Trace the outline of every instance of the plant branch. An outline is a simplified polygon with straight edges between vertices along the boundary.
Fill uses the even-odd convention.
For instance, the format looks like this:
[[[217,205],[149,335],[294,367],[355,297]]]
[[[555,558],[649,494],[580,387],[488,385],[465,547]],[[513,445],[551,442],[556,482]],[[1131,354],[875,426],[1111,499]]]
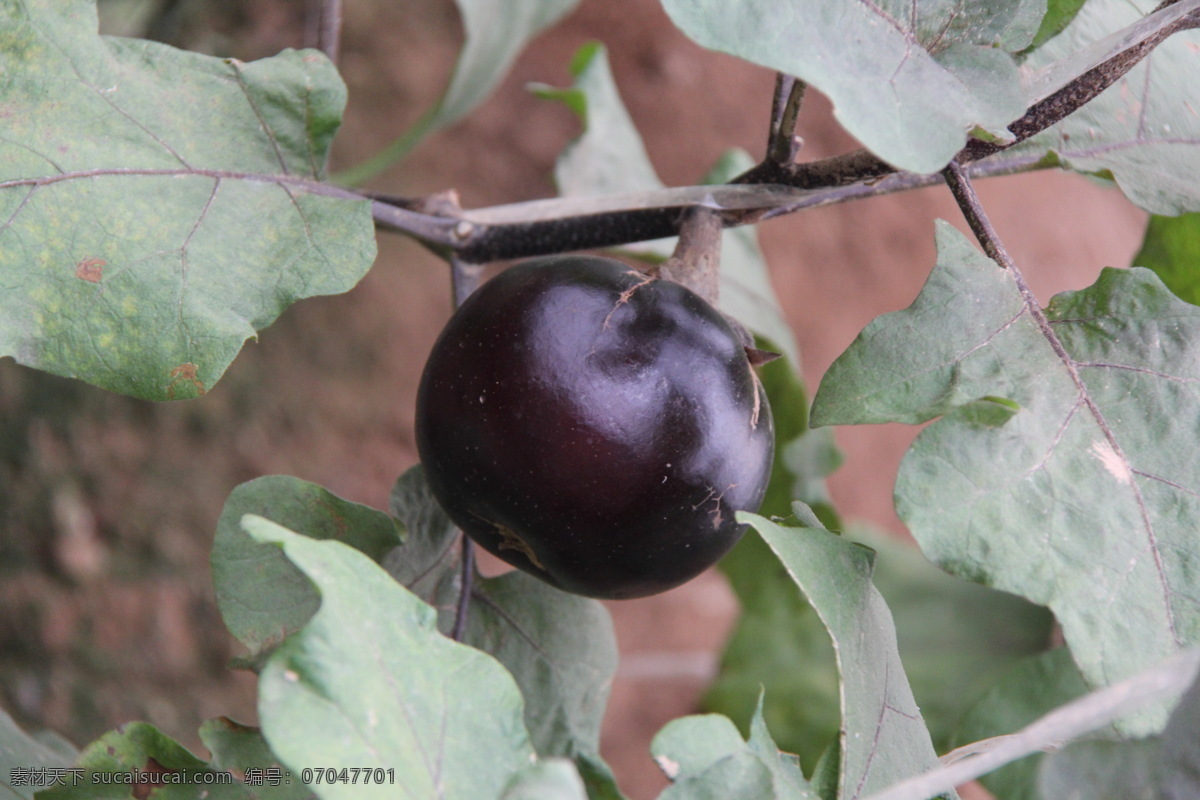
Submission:
[[[806,209],[936,185],[943,180],[939,174],[926,175],[895,173],[875,182],[840,185],[811,190],[769,185],[735,185],[679,187],[636,195],[538,201],[464,211],[460,216],[445,216],[414,210],[422,207],[422,201],[402,198],[403,206],[376,199],[372,210],[378,227],[411,235],[439,253],[455,252],[461,259],[477,263],[615,246],[678,235],[685,215],[690,209],[705,207],[716,210],[724,227],[751,224]],[[970,166],[968,172],[977,178],[1020,173],[1050,167],[1038,156],[1025,154],[1015,157],[994,157]]]
[[[1132,36],[1132,43],[1070,80],[1066,85],[1031,105],[1023,115],[1007,127],[1014,137],[1006,142],[989,142],[973,139],[952,159],[961,164],[968,164],[1014,146],[1049,128],[1074,112],[1114,84],[1164,40],[1175,33],[1200,26],[1200,12],[1194,11],[1182,14],[1166,25],[1155,27],[1151,19],[1155,14],[1170,13],[1165,3],[1135,27],[1135,34],[1142,24],[1149,28],[1145,36]],[[897,172],[896,168],[866,150],[859,151],[801,164],[782,164],[769,158],[732,181],[736,183],[776,183],[810,189],[868,181]],[[1052,66],[1047,72],[1056,73]]]
[[[806,83],[794,77],[781,72],[777,73],[770,128],[767,145],[766,160],[782,165],[791,164],[803,143],[801,139],[795,135],[797,120],[806,90]]]
[[[454,623],[451,632],[451,639],[461,642],[465,633],[469,614],[470,603],[474,588],[475,565],[474,552],[474,543],[465,533],[461,533],[460,591],[456,607]]]
[[[335,64],[339,62],[341,30],[343,16],[341,0],[311,0],[309,12],[309,29],[307,38]]]
[[[790,132],[804,92],[800,80],[780,74],[777,78],[767,156],[762,163],[723,186],[679,187],[636,195],[555,199],[472,210],[456,214],[429,213],[417,200],[394,205],[379,197],[372,206],[378,226],[412,235],[440,253],[454,252],[464,261],[477,263],[615,246],[678,235],[690,208],[715,208],[724,227],[751,224],[805,209],[933,185],[943,180],[940,174],[922,175],[899,171],[865,149],[799,165],[783,155],[795,143]],[[1035,75],[1037,101],[1010,128],[1013,138],[1006,142],[970,141],[953,159],[972,179],[1051,167],[1037,154],[1026,152],[1004,157],[1005,150],[1051,127],[1107,89],[1172,33],[1200,26],[1200,13],[1192,0],[1185,6],[1163,8],[1134,25]],[[1095,65],[1071,78],[1085,64]]]

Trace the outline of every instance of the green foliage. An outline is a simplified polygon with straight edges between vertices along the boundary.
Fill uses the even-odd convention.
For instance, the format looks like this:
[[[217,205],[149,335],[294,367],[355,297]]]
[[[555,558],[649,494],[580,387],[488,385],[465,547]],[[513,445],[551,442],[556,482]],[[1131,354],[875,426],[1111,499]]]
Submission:
[[[962,717],[956,737],[956,745],[964,745],[1017,731],[1056,708],[1085,694],[1087,687],[1067,648],[1057,648],[1026,659],[1004,674]],[[1042,755],[1036,754],[1001,768],[983,777],[981,781],[993,794],[1006,800],[1039,800],[1036,788],[1037,773]]]
[[[752,528],[722,566],[741,604],[741,615],[704,704],[719,712],[671,721],[654,740],[652,754],[672,783],[662,798],[851,799],[882,793],[892,800],[930,797],[906,783],[938,769],[937,752],[953,743],[982,751],[1081,702],[1071,735],[1091,734],[1057,754],[1015,761],[982,779],[1003,800],[1152,797],[1181,800],[1200,794],[1200,687],[1179,695],[1134,688],[1133,713],[1098,713],[1108,696],[1090,691],[1145,674],[1165,658],[1200,644],[1200,468],[1191,456],[1200,429],[1200,141],[1193,33],[1176,33],[1102,95],[1030,141],[992,157],[1012,170],[1053,164],[1114,181],[1153,216],[1136,263],[1146,269],[1102,270],[1093,287],[1056,296],[1043,310],[1014,273],[999,268],[943,222],[937,230],[938,261],[913,306],[875,319],[832,366],[816,394],[812,424],[930,423],[907,454],[896,483],[896,505],[924,553],[851,526],[846,534],[823,484],[840,460],[827,427],[811,428],[798,348],[749,225],[725,231],[721,266],[721,308],[784,357],[761,368],[778,435],[773,477],[761,515],[743,515]],[[238,487],[220,515],[211,560],[216,596],[229,631],[250,651],[240,662],[259,673],[259,730],[219,717],[200,729],[207,761],[153,727],[132,722],[78,751],[51,736],[29,736],[0,713],[0,795],[31,798],[39,787],[13,780],[12,768],[73,766],[91,777],[37,793],[38,798],[501,797],[503,800],[623,800],[615,778],[600,756],[600,728],[618,660],[612,622],[602,603],[564,594],[518,571],[494,579],[467,572],[455,529],[434,501],[419,466],[397,480],[387,513],[338,498],[322,487],[279,475]],[[264,61],[218,60],[144,41],[97,36],[95,7],[89,0],[0,2],[0,356],[150,400],[185,399],[206,393],[245,343],[293,301],[347,290],[365,273],[375,253],[367,197],[326,182],[326,157],[345,105],[345,88],[332,63],[315,51],[287,51]],[[1197,13],[1200,0],[1183,0],[1151,14],[1155,0],[1006,0],[975,4],[663,0],[674,23],[700,44],[797,76],[832,98],[839,120],[867,149],[901,169],[938,171],[973,135],[1003,143],[1007,124],[1111,57]],[[664,192],[598,42],[580,50],[571,65],[572,86],[533,88],[578,115],[583,129],[560,156],[554,170],[562,200],[590,214],[613,198],[638,209]],[[574,9],[575,0],[458,0],[466,40],[439,103],[382,153],[339,178],[363,180],[410,152],[428,134],[469,114],[503,79],[527,41]],[[380,768],[396,782],[333,782],[304,768]],[[729,151],[702,180],[723,184],[754,165],[741,151]],[[672,199],[726,211],[710,185],[673,190]],[[622,253],[661,262],[675,241],[628,242]],[[1070,646],[1043,652],[1055,621]],[[747,210],[780,187],[747,187]],[[113,785],[96,777],[141,774],[136,788]],[[251,780],[267,769],[290,779],[273,783]],[[469,583],[469,616],[459,619],[459,600]],[[1024,754],[1062,742],[1028,741]]]
[[[4,137],[0,140],[0,270],[5,277],[0,300],[0,356],[127,394],[154,400],[194,398],[212,388],[244,343],[297,299],[349,290],[372,264],[375,250],[369,204],[322,183],[327,152],[346,100],[343,82],[326,58],[315,51],[291,51],[249,64],[182,52],[152,42],[98,37],[94,4],[85,0],[60,3],[5,3],[0,9],[0,70],[3,74]]]
[[[1128,800],[1141,797],[1168,800],[1183,800],[1200,796],[1200,680],[1197,680],[1179,703],[1161,735],[1145,740],[1121,743],[1102,741],[1079,742],[1048,758],[1040,772],[1039,788],[1041,796],[1078,800]]]
[[[672,781],[672,785],[660,796],[663,800],[698,800],[702,798],[769,797],[781,800],[816,800],[816,796],[805,780],[795,756],[779,752],[758,709],[751,720],[749,740],[744,741],[736,728],[727,718],[715,715],[685,717],[669,723],[653,740],[651,750],[658,765]]]
[[[829,631],[836,655],[841,684],[841,715],[839,783],[838,797],[863,797],[935,765],[937,758],[901,663],[890,611],[870,579],[874,566],[874,552],[812,524],[817,521],[805,507],[797,510],[805,527],[787,529],[756,515],[740,514],[767,542]]]
[[[1152,269],[1176,296],[1192,304],[1200,305],[1200,226],[1200,213],[1190,213],[1174,217],[1152,216],[1149,220],[1145,237],[1141,249],[1133,258],[1133,264]]]
[[[1066,168],[1112,178],[1132,202],[1155,214],[1171,215],[1200,210],[1200,188],[1195,179],[1199,164],[1196,144],[1200,139],[1200,117],[1188,110],[1194,96],[1194,51],[1200,42],[1200,32],[1188,31],[1171,36],[1146,59],[1093,101],[1020,148],[1051,154]],[[1057,61],[1067,62],[1067,74],[1079,74],[1076,54],[1086,52],[1086,48],[1109,40],[1117,48],[1129,29],[1139,29],[1139,21],[1159,4],[1154,0],[1093,0],[1084,4],[1067,29],[1030,55],[1025,67],[1045,70]],[[1195,11],[1188,3],[1181,3],[1160,13],[1162,19]],[[1120,29],[1121,35],[1104,36]]]
[[[248,514],[241,523],[255,541],[275,544],[318,590],[322,604],[306,625],[273,651],[259,674],[259,713],[264,734],[273,752],[297,774],[308,765],[348,765],[395,770],[401,793],[417,797],[445,794],[457,797],[488,796],[528,763],[534,752],[524,725],[521,693],[513,679],[495,660],[475,649],[452,641],[437,631],[435,611],[402,587],[363,554],[339,542],[311,540],[261,518]],[[397,787],[389,784],[351,785],[330,783],[311,785],[320,798],[396,796]]]
[[[832,99],[840,123],[871,150],[893,165],[917,172],[933,172],[943,167],[966,142],[966,132],[977,126],[1003,135],[1004,127],[1023,112],[1026,105],[1012,53],[1029,45],[1045,11],[1045,3],[1011,0],[959,6],[935,2],[917,3],[844,4],[838,0],[752,0],[734,5],[714,0],[695,2],[664,0],[664,6],[677,26],[700,44],[806,80]]]
[[[928,557],[949,571],[1051,607],[1089,684],[1100,687],[1133,674],[1200,639],[1200,609],[1189,587],[1200,505],[1185,487],[1197,485],[1196,465],[1187,452],[1171,446],[1200,430],[1200,401],[1196,396],[1200,312],[1174,298],[1148,270],[1105,270],[1092,288],[1055,297],[1041,326],[1012,277],[972,249],[961,236],[944,224],[939,233],[939,263],[912,307],[875,320],[828,372],[815,401],[814,418],[823,424],[890,420],[914,422],[943,417],[921,433],[902,464],[896,487],[897,509]],[[1143,733],[1162,726],[1165,707],[1127,723]]]
[[[17,797],[31,799],[36,787],[32,780],[28,783],[16,780],[18,770],[48,769],[68,768],[76,758],[77,752],[70,744],[53,735],[30,736],[20,729],[8,714],[0,710],[0,797]]]
[[[400,542],[400,532],[392,519],[376,510],[340,499],[319,486],[286,476],[265,476],[238,487],[229,498],[219,520],[210,559],[219,607],[227,627],[251,652],[251,658],[263,655],[309,621],[321,601],[312,585],[277,548],[256,543],[242,528],[241,521],[246,514],[265,516],[282,525],[295,527],[315,539],[334,539],[356,548],[377,561]]]

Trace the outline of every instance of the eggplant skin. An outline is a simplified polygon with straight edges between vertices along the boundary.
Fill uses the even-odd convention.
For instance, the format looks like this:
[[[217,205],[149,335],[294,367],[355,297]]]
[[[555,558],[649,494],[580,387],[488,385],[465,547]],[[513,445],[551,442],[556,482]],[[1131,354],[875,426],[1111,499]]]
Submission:
[[[757,511],[769,481],[774,445],[773,423],[767,399],[737,334],[714,307],[680,284],[649,277],[612,258],[561,256],[533,260],[507,269],[481,287],[452,316],[431,351],[418,391],[416,422],[417,445],[433,493],[454,522],[489,552],[565,591],[598,598],[633,598],[659,593],[690,580],[729,552],[745,530],[734,518],[737,510]]]

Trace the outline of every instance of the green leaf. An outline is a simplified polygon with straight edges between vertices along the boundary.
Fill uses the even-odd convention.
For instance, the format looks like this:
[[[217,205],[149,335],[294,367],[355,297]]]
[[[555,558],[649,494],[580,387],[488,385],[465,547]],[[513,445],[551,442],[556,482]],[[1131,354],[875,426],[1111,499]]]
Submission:
[[[645,150],[644,144],[620,98],[608,61],[606,47],[594,42],[582,47],[572,64],[573,85],[565,90],[535,84],[531,88],[538,96],[563,102],[579,116],[584,128],[583,132],[567,146],[556,162],[555,177],[560,195],[566,197],[625,193],[662,187]]]
[[[460,534],[435,499],[425,478],[423,465],[417,464],[399,477],[392,490],[389,503],[390,513],[404,525],[404,544],[379,561],[396,580],[427,602],[436,606],[454,602],[458,592],[458,556],[453,548]]]
[[[785,748],[800,755],[805,768],[812,770],[817,756],[838,730],[837,674],[827,633],[762,538],[752,528],[720,564],[738,598],[741,614],[721,656],[720,672],[703,698],[702,708],[728,715],[747,731],[760,691],[766,687],[764,715]],[[758,368],[775,420],[776,445],[772,474],[760,512],[766,516],[788,517],[793,499],[798,498],[816,508],[828,525],[839,525],[823,480],[841,462],[830,431],[807,429],[807,393],[789,358],[782,358]],[[759,340],[763,349],[775,349],[773,341]],[[807,664],[806,669],[795,669],[797,663]]]
[[[323,784],[311,786],[321,798],[416,797],[437,796],[471,798],[493,796],[534,757],[524,725],[521,693],[509,674],[492,657],[444,637],[436,628],[436,612],[394,581],[366,556],[338,542],[312,540],[262,518],[247,514],[242,524],[258,542],[274,542],[317,589],[322,603],[307,625],[274,650],[260,674],[259,718],[270,749],[296,774],[305,766],[394,768],[397,784]]]
[[[217,800],[251,800],[259,796],[220,769],[214,769],[148,723],[133,722],[106,734],[85,748],[73,765],[82,770],[77,783],[74,774],[68,774],[63,784],[37,794],[39,800],[108,800],[152,796],[158,800],[191,800],[200,795]]]
[[[819,528],[784,528],[764,518],[742,512],[738,518],[754,526],[770,546],[826,626],[834,645],[841,681],[842,724],[838,798],[865,797],[900,780],[923,772],[937,764],[937,757],[920,712],[913,697],[900,659],[891,612],[870,579],[874,564],[874,551]]]
[[[412,128],[375,156],[337,176],[339,181],[354,184],[364,181],[402,159],[429,134],[464,117],[489,95],[508,74],[513,63],[529,41],[573,10],[579,0],[456,0],[464,31],[465,39],[450,81],[438,104],[423,115]]]
[[[199,738],[212,755],[212,766],[230,773],[250,789],[246,794],[259,800],[299,800],[313,797],[312,793],[294,776],[287,771],[268,747],[260,729],[240,724],[224,717],[206,721],[200,726]]]
[[[218,605],[228,630],[251,650],[251,660],[259,657],[309,621],[319,604],[319,596],[308,579],[275,546],[259,544],[244,531],[240,522],[246,514],[256,514],[315,538],[340,540],[378,561],[402,541],[395,521],[383,512],[339,498],[318,485],[287,476],[265,476],[240,485],[230,496],[220,517],[210,558]]]
[[[702,46],[734,55],[806,81],[831,99],[839,122],[870,150],[899,168],[926,174],[941,169],[966,142],[968,132],[978,126],[998,134],[1026,109],[1016,67],[1010,53],[1029,45],[1045,13],[1045,2],[1017,0],[966,5],[937,2],[846,3],[839,0],[749,0],[735,4],[712,0],[664,0],[663,5],[676,25]]]
[[[955,737],[955,745],[960,746],[993,737],[1006,735],[1025,727],[1057,708],[1087,693],[1088,689],[1067,648],[1058,648],[1026,659],[1011,669],[969,709],[963,717]],[[1042,800],[1036,791],[1036,777],[1042,754],[1036,754],[996,770],[980,778],[981,783],[997,797],[1007,800]]]
[[[32,800],[35,791],[47,785],[46,772],[34,773],[34,769],[55,770],[68,767],[75,758],[74,748],[60,738],[52,735],[32,736],[22,731],[8,714],[0,709],[0,798],[20,797]]]
[[[92,0],[7,4],[0,11],[0,72],[6,76],[0,95],[6,125],[0,148],[0,269],[6,280],[0,296],[0,352],[24,364],[142,398],[159,400],[193,398],[213,387],[245,342],[299,298],[348,291],[371,266],[376,250],[369,202],[321,183],[330,140],[341,119],[346,91],[332,64],[319,52],[291,51],[249,64],[183,52],[153,42],[99,37]]]
[[[950,576],[930,564],[916,548],[883,533],[855,527],[845,537],[876,550],[874,582],[894,615],[901,657],[913,692],[939,752],[947,749],[955,728],[969,707],[1017,662],[1046,648],[1054,625],[1051,613],[1018,597]]]
[[[585,800],[587,796],[582,779],[573,763],[565,759],[547,759],[528,766],[518,773],[513,778],[500,796],[499,800]]]
[[[1074,18],[1086,0],[1048,0],[1046,13],[1032,42],[1024,52],[1028,52],[1038,48],[1063,31]]]
[[[945,415],[920,434],[901,465],[896,487],[897,510],[931,560],[951,572],[1051,607],[1090,686],[1104,686],[1135,673],[1200,640],[1200,604],[1195,577],[1200,545],[1194,534],[1200,523],[1200,472],[1188,446],[1200,427],[1200,310],[1173,297],[1149,270],[1105,270],[1091,289],[1059,295],[1049,304],[1045,329],[1035,321],[1012,277],[970,250],[963,236],[944,224],[939,231],[939,262],[911,308],[876,319],[829,370],[817,396],[814,418],[824,424],[890,420],[912,422]],[[1126,720],[1127,731],[1153,732],[1165,724],[1165,707]],[[994,397],[1009,398],[1008,408],[996,415]]]
[[[1200,305],[1200,212],[1173,217],[1151,216],[1141,249],[1133,259],[1133,264],[1154,270],[1175,295],[1192,304]]]
[[[652,741],[651,751],[656,761],[673,784],[660,795],[660,800],[698,800],[702,798],[770,798],[774,800],[816,800],[817,796],[808,785],[794,756],[778,751],[758,710],[752,719],[750,739],[745,742],[731,721],[721,715],[697,715],[674,720],[662,729]]]
[[[492,655],[509,670],[526,699],[525,720],[533,746],[540,755],[583,759],[582,767],[589,785],[598,790],[606,770],[599,756],[600,730],[618,660],[617,645],[610,615],[600,602],[560,591],[523,572],[514,571],[495,578],[477,579],[463,641]],[[453,625],[454,611],[450,607],[442,611],[441,626],[446,631]],[[599,775],[587,772],[589,764],[599,770]]]
[[[1173,215],[1200,209],[1200,118],[1192,110],[1200,101],[1194,76],[1194,51],[1200,44],[1200,31],[1187,31],[1173,34],[1110,88],[1055,126],[1009,153],[1025,152],[1040,157],[1051,153],[1064,168],[1114,178],[1128,199],[1154,214]],[[1093,0],[1085,4],[1068,27],[1031,55],[1025,68],[1052,70],[1055,60],[1065,60],[1069,67],[1064,77],[1079,74],[1088,64],[1075,65],[1071,57],[1116,31],[1122,35],[1112,40],[1120,47],[1128,28],[1137,31],[1140,21],[1158,5],[1157,0]],[[1159,18],[1166,19],[1186,14],[1196,6],[1185,2],[1160,12]],[[1031,87],[1039,83],[1033,73]]]
[[[1200,678],[1180,700],[1161,736],[1139,741],[1114,742],[1102,741],[1076,743],[1045,759],[1039,774],[1040,797],[1062,800],[1187,800],[1200,796]]]
[[[966,710],[995,680],[1021,658],[1046,646],[1053,620],[1047,611],[1014,596],[949,576],[929,563],[915,548],[878,532],[856,526],[845,533],[846,539],[868,545],[877,551],[873,581],[893,612],[900,652],[912,688],[938,750],[946,749],[956,725]],[[784,748],[801,754],[805,767],[811,770],[822,747],[837,734],[839,722],[836,667],[825,629],[796,592],[750,592],[751,567],[756,565],[760,588],[778,579],[768,565],[769,550],[747,567],[737,585],[746,587],[742,616],[722,658],[722,670],[704,698],[704,708],[728,714],[740,725],[747,724],[759,686],[766,686],[765,705],[772,728]],[[752,532],[746,538],[767,550]]]

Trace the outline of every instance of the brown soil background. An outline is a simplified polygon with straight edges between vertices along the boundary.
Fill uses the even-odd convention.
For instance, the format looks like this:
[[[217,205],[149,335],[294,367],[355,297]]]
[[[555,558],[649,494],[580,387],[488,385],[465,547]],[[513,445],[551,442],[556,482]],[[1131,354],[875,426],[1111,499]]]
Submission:
[[[300,302],[246,348],[223,380],[199,401],[150,405],[0,362],[0,705],[28,727],[51,727],[81,744],[121,722],[146,718],[194,749],[199,721],[220,714],[254,722],[254,678],[225,668],[235,646],[218,619],[206,559],[216,518],[229,491],[246,479],[279,472],[318,482],[347,498],[384,508],[393,479],[416,460],[412,432],[414,387],[426,354],[451,307],[445,265],[402,237],[382,234],[377,264],[356,289],[344,295]],[[607,45],[616,81],[663,181],[689,185],[731,145],[762,154],[774,75],[766,70],[697,47],[678,32],[652,0],[584,0],[574,14],[535,41],[496,94],[467,119],[429,139],[402,165],[375,179],[372,187],[409,195],[457,187],[467,208],[551,196],[553,159],[579,129],[571,113],[526,91],[529,81],[568,85],[568,60],[580,45],[597,38]],[[759,231],[779,296],[797,335],[810,388],[870,319],[911,303],[934,261],[932,221],[942,217],[965,229],[947,191],[938,188],[806,212],[766,224]],[[678,590],[650,599],[611,604],[623,656],[604,730],[604,752],[634,800],[652,797],[666,784],[648,757],[649,738],[668,720],[693,711],[738,608],[719,575],[711,573]],[[451,0],[347,0],[341,66],[351,98],[333,166],[347,166],[384,146],[434,102],[449,75],[461,34]],[[1039,298],[1090,284],[1102,266],[1129,264],[1146,219],[1111,188],[1058,172],[994,180],[978,187],[994,221]],[[914,430],[890,425],[837,430],[847,461],[829,483],[842,515],[906,535],[891,508],[891,481]],[[194,34],[202,44],[248,61],[303,42],[304,20],[297,3],[255,0],[189,4],[210,15],[218,33]],[[828,102],[811,91],[800,121],[805,160],[831,155],[857,146],[834,122]]]

